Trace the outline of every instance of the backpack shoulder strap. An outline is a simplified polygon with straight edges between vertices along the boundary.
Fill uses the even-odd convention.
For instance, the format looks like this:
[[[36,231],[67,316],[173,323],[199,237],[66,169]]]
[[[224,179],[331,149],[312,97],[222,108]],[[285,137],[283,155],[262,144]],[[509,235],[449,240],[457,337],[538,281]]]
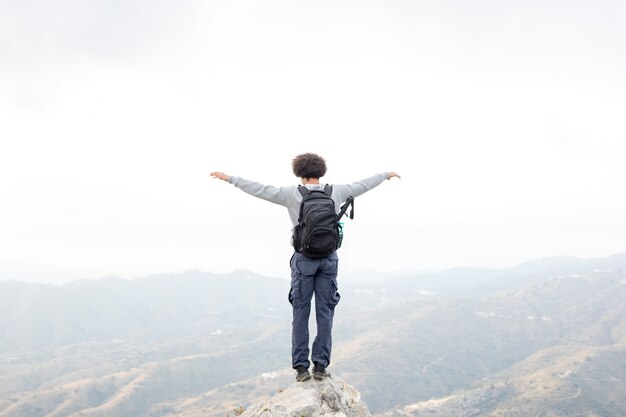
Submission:
[[[340,211],[337,216],[337,221],[341,220],[341,219],[349,207],[351,207],[351,212],[350,210],[349,218],[352,219],[354,218],[354,198],[353,196],[349,196],[348,198],[341,208]]]
[[[303,211],[305,198],[309,195],[311,191],[306,187],[304,185],[300,185],[296,188],[298,188],[298,190],[302,196],[302,200],[300,204],[299,214],[298,218],[298,222],[301,226],[302,222],[301,222],[303,215]]]
[[[310,193],[310,190],[306,187],[302,185],[299,185],[298,188],[298,190],[303,197],[304,197]]]
[[[326,184],[324,190],[325,194],[329,196],[333,195],[332,194],[333,185],[332,187],[332,185]]]

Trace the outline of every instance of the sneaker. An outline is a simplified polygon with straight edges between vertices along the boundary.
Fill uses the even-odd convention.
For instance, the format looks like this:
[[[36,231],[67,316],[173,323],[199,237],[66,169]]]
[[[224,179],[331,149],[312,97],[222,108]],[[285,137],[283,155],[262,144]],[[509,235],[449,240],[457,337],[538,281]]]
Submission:
[[[314,367],[313,374],[315,379],[320,380],[321,380],[328,376],[328,374],[325,367],[319,363],[315,362],[317,363],[314,363]]]
[[[301,382],[308,380],[312,377],[311,376],[307,368],[303,366],[298,366],[295,368],[297,372],[296,379],[296,381]]]

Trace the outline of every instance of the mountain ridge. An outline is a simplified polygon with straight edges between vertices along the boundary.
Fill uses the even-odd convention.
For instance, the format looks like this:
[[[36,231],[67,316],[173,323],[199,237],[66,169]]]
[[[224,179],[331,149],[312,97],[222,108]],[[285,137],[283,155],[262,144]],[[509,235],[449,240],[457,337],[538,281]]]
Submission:
[[[240,272],[214,279],[198,271],[183,275],[162,274],[158,279],[82,281],[66,287],[25,284],[25,294],[5,292],[5,288],[23,288],[12,284],[0,285],[0,351],[0,417],[78,416],[86,409],[92,417],[124,417],[130,413],[154,417],[223,417],[237,407],[247,407],[262,397],[270,397],[294,381],[289,359],[291,309],[287,301],[288,281]],[[559,417],[558,408],[570,410],[577,406],[612,417],[615,409],[626,409],[626,401],[620,396],[626,379],[624,344],[626,340],[626,275],[618,269],[599,269],[595,260],[572,273],[568,267],[504,282],[465,291],[428,291],[411,281],[397,287],[372,283],[352,287],[340,284],[342,299],[335,318],[333,359],[329,370],[357,387],[372,413],[421,417],[431,411],[449,417],[475,408],[477,417],[515,415],[515,410],[527,410],[526,416],[536,416],[544,403]],[[6,349],[8,340],[17,335],[12,348]],[[594,396],[608,405],[594,404]],[[619,259],[609,261],[619,267]],[[479,273],[475,281],[483,285]]]

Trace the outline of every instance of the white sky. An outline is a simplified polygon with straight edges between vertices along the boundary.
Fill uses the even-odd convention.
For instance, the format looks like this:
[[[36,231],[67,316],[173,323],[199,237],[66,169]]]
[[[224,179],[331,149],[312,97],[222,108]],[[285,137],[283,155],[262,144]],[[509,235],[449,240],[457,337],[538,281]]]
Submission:
[[[348,183],[389,169],[399,172],[404,179],[388,182],[356,200],[356,219],[349,223],[340,257],[343,271],[371,268],[382,271],[460,266],[505,267],[533,258],[556,255],[603,256],[626,250],[626,195],[624,191],[626,138],[626,3],[619,1],[278,1],[84,1],[0,1],[0,279],[70,280],[112,274],[125,277],[193,269],[221,272],[244,268],[275,276],[288,276],[290,225],[285,208],[252,198],[224,182],[209,179],[214,169],[275,185],[296,184],[289,165],[294,155],[311,150],[325,157],[329,166],[326,182]]]

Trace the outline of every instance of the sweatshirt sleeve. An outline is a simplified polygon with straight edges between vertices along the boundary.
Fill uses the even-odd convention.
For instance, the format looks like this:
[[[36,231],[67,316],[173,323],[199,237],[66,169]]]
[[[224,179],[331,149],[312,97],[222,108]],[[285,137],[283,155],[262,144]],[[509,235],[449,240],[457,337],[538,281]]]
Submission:
[[[333,188],[337,195],[339,201],[344,201],[350,196],[357,197],[374,188],[381,184],[381,183],[388,178],[388,173],[384,172],[350,184],[344,184],[334,185]]]
[[[293,187],[277,187],[269,185],[266,185],[239,177],[234,176],[230,176],[229,181],[232,184],[243,191],[251,195],[270,202],[284,206],[288,206],[293,196]]]

